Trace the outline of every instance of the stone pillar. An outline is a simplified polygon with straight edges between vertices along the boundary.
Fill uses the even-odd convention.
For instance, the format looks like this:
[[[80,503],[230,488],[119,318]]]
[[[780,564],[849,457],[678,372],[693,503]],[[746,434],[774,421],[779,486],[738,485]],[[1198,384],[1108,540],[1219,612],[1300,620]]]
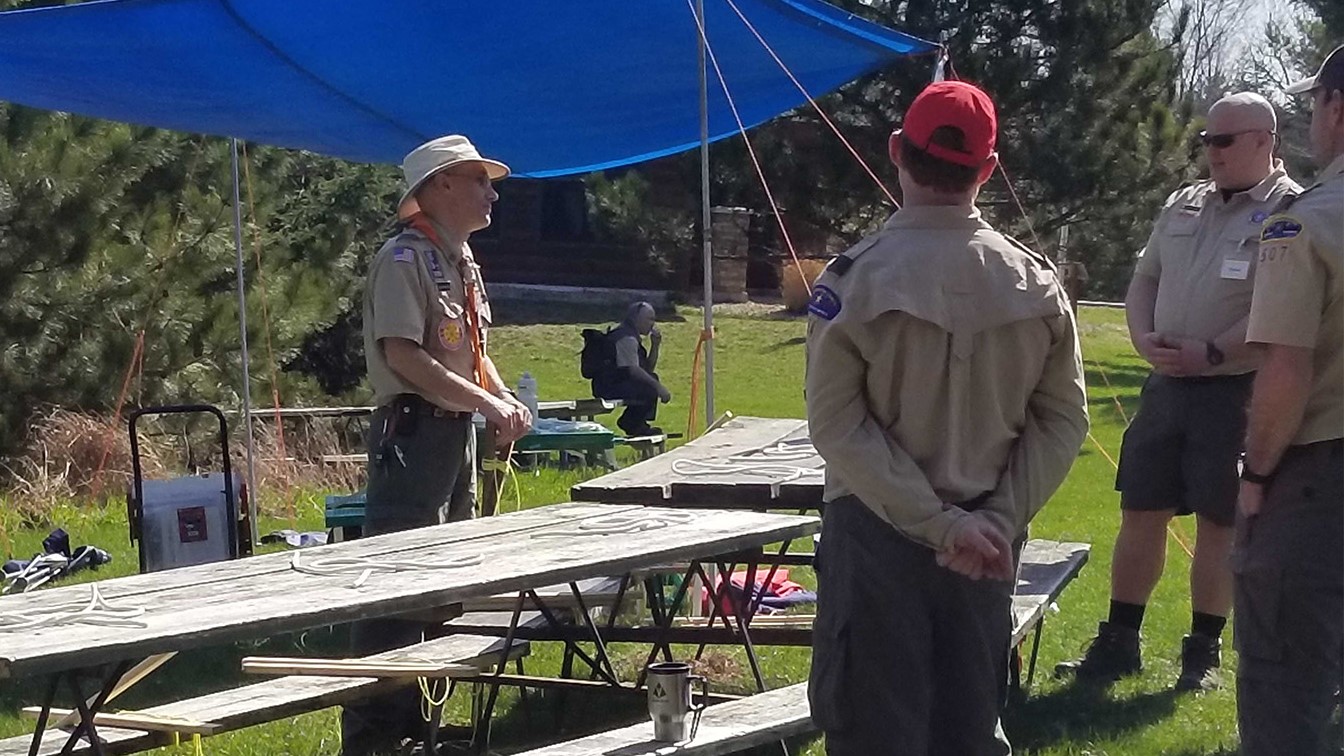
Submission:
[[[746,290],[748,255],[748,233],[752,214],[744,208],[713,207],[711,211],[712,223],[711,237],[712,243],[712,257],[713,297],[715,302],[746,302],[748,298]]]

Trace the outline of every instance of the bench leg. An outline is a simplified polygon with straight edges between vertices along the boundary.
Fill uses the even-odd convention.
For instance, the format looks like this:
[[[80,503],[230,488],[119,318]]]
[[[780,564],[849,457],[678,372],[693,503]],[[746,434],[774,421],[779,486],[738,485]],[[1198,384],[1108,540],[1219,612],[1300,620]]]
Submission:
[[[1032,684],[1037,664],[1040,640],[1045,620],[1043,615],[1038,622],[1034,632],[1033,644],[1028,669],[1026,685],[1029,689]]]

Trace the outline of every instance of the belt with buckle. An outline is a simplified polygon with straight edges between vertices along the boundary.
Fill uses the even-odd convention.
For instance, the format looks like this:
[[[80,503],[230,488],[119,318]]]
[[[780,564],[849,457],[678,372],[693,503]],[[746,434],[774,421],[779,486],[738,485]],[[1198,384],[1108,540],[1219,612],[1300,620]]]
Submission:
[[[434,404],[416,394],[398,394],[389,405],[394,412],[410,414],[427,417],[471,420],[473,413],[464,411],[457,411],[445,409]]]

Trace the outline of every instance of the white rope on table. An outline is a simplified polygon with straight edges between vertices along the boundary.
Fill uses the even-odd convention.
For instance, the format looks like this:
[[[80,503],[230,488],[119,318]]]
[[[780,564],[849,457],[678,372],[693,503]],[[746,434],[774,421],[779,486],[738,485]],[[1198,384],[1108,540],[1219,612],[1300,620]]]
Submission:
[[[723,459],[699,460],[687,459],[673,461],[671,468],[673,473],[687,477],[719,475],[749,475],[769,478],[773,489],[784,483],[792,482],[802,478],[822,475],[824,471],[821,467],[803,467],[787,463],[814,459],[817,455],[815,448],[810,444],[791,444],[781,442],[751,453],[735,455]]]
[[[374,574],[443,569],[457,569],[480,565],[484,562],[481,555],[469,555],[434,561],[406,559],[376,559],[355,557],[324,557],[302,561],[301,552],[297,551],[292,555],[291,568],[301,573],[319,576],[357,576],[351,587],[356,588],[362,587]]]
[[[137,606],[112,606],[102,595],[95,583],[91,588],[91,596],[88,601],[47,607],[39,607],[10,614],[0,614],[0,632],[18,632],[63,625],[82,624],[115,627],[146,628],[147,624],[138,618],[146,614],[146,608]]]
[[[575,527],[562,530],[544,531],[533,534],[531,538],[588,536],[625,535],[651,531],[677,525],[691,524],[696,518],[695,513],[667,512],[651,512],[642,509],[634,512],[614,514],[578,522]]]

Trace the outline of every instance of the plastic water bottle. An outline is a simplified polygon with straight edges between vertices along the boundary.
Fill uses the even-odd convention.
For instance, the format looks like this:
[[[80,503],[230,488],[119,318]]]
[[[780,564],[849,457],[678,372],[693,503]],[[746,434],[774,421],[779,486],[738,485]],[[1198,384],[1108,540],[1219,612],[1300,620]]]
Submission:
[[[530,411],[534,420],[538,417],[538,392],[537,383],[534,377],[528,372],[524,372],[520,378],[518,383],[517,394],[519,399]]]

